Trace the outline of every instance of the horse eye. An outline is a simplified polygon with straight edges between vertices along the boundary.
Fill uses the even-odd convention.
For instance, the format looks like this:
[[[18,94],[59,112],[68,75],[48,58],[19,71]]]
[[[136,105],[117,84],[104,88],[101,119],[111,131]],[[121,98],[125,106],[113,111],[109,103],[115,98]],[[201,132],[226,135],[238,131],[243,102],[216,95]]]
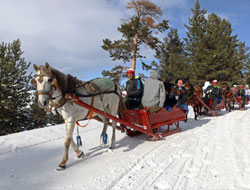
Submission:
[[[51,78],[47,80],[49,81],[47,82],[52,82],[52,78]]]

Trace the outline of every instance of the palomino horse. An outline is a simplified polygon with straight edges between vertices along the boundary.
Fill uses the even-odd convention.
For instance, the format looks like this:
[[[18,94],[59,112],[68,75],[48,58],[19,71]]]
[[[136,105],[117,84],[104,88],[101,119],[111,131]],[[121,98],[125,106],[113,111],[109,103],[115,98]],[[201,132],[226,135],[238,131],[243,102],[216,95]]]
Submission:
[[[188,104],[186,105],[191,105],[193,108],[195,116],[195,120],[197,120],[199,114],[200,116],[202,109],[202,104],[197,100],[196,96],[200,96],[198,97],[203,98],[203,90],[201,86],[199,85],[195,85],[193,86],[188,79],[187,81],[186,79],[185,87],[187,90],[189,95],[188,99],[186,103]]]
[[[234,103],[235,99],[234,93],[233,92],[230,88],[227,83],[223,83],[222,86],[222,97],[224,98],[225,102],[225,106],[227,111],[231,112],[231,104]]]
[[[62,160],[58,165],[57,170],[62,170],[66,168],[66,163],[68,159],[68,153],[70,144],[76,153],[78,158],[83,158],[84,154],[76,145],[72,137],[76,121],[89,117],[88,116],[91,111],[74,103],[73,103],[72,99],[67,98],[68,93],[72,93],[79,96],[80,100],[87,104],[99,109],[99,110],[107,112],[114,116],[117,116],[119,107],[120,98],[120,94],[119,89],[114,82],[112,88],[108,89],[108,93],[105,92],[96,94],[90,94],[87,90],[85,86],[78,80],[72,77],[76,81],[74,86],[72,85],[73,81],[69,79],[71,75],[66,75],[59,71],[53,68],[46,62],[45,66],[41,66],[33,65],[36,72],[35,78],[32,80],[32,84],[35,85],[38,93],[38,103],[41,108],[46,108],[50,105],[56,108],[65,121],[66,127],[66,135],[64,143],[65,148]],[[104,143],[102,139],[103,135],[106,133],[108,120],[106,117],[99,115],[93,112],[93,117],[97,116],[103,121],[104,125],[101,135],[101,146]],[[115,136],[116,122],[112,120],[112,125],[113,129],[112,138],[110,147],[111,149],[115,148]]]

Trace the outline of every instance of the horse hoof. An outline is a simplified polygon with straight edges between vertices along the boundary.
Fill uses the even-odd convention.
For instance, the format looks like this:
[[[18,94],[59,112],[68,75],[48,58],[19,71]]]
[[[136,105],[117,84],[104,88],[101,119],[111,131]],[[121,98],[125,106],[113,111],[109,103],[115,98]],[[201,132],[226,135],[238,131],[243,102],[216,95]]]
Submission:
[[[58,165],[58,168],[57,166],[56,171],[61,171],[66,169],[66,165]]]
[[[82,151],[78,153],[80,154],[77,155],[77,158],[84,158],[85,156],[84,152]]]

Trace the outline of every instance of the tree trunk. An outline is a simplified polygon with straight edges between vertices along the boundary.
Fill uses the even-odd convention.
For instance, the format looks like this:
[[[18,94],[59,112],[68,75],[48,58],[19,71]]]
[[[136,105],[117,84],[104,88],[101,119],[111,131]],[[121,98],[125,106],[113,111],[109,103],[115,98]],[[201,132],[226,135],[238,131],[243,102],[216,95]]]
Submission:
[[[135,72],[136,64],[136,59],[137,51],[138,37],[138,33],[135,34],[133,45],[134,45],[133,49],[134,47],[133,51],[132,66],[132,70],[133,68]]]

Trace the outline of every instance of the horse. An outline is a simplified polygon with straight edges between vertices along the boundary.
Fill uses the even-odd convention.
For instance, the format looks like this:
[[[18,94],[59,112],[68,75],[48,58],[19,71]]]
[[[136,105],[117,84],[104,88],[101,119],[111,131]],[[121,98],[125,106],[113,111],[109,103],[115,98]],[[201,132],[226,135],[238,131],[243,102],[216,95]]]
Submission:
[[[31,82],[36,88],[38,96],[38,103],[39,107],[43,108],[47,108],[49,106],[55,107],[60,115],[62,116],[65,122],[66,128],[66,135],[64,143],[64,151],[62,159],[57,168],[58,171],[66,169],[66,163],[68,159],[68,153],[70,144],[71,145],[76,154],[78,158],[83,158],[85,155],[83,151],[81,151],[74,141],[72,137],[76,121],[87,118],[90,112],[90,110],[76,104],[69,97],[69,93],[72,93],[79,97],[79,99],[85,103],[108,113],[114,116],[117,116],[119,109],[120,100],[121,94],[120,90],[114,82],[108,79],[113,84],[111,88],[107,92],[95,93],[89,93],[87,86],[88,83],[83,84],[82,81],[72,77],[71,75],[67,75],[59,71],[52,67],[47,63],[45,63],[45,66],[38,66],[34,64],[33,66],[36,72],[35,78],[33,78]],[[101,119],[104,124],[100,139],[100,143],[103,148],[104,143],[103,140],[103,136],[106,135],[108,120],[106,117],[99,115],[95,113],[90,113]],[[112,135],[110,149],[115,148],[115,138],[116,122],[112,120]],[[92,89],[94,88],[90,86]]]
[[[187,89],[188,93],[189,97],[188,95],[187,105],[191,105],[193,108],[193,109],[195,116],[195,120],[197,120],[198,116],[201,115],[202,109],[202,104],[197,100],[196,96],[200,96],[198,97],[203,98],[203,90],[201,86],[199,85],[192,85],[188,79],[187,79],[185,83],[185,88]]]
[[[233,91],[231,90],[227,83],[223,83],[222,86],[222,97],[224,98],[225,102],[225,106],[227,111],[231,112],[232,107],[231,106],[232,102],[234,105],[235,97]]]

